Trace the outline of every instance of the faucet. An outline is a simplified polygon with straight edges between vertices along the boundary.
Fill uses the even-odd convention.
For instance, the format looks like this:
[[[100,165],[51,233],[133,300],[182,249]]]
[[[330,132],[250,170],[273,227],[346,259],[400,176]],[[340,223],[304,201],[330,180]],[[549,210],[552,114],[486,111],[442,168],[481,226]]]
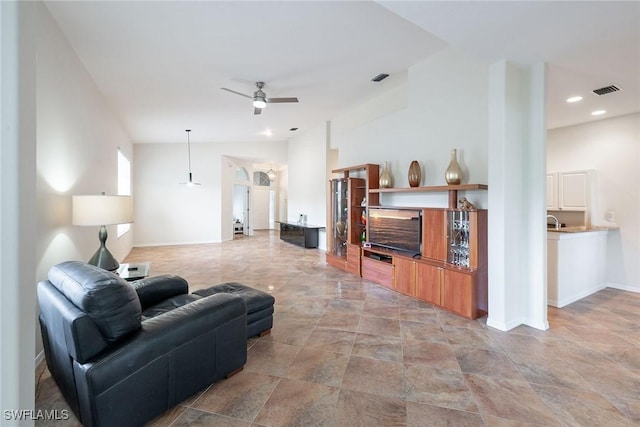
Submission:
[[[548,218],[552,218],[555,222],[555,228],[556,230],[560,229],[560,224],[558,218],[553,215],[549,215],[545,216]]]

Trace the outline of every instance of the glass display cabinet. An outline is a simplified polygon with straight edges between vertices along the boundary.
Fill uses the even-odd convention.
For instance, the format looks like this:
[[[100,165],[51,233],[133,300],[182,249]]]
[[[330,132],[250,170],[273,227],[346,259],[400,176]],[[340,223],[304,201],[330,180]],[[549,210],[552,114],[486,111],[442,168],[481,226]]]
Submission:
[[[331,225],[332,235],[330,253],[335,256],[346,258],[347,252],[347,239],[350,229],[348,211],[349,204],[348,179],[333,179],[331,182]]]
[[[332,170],[332,173],[341,173],[342,177],[330,180],[328,205],[330,210],[328,221],[326,262],[333,266],[360,275],[361,271],[361,250],[363,242],[367,239],[368,207],[372,202],[375,206],[379,204],[379,197],[377,193],[367,198],[368,191],[373,188],[378,188],[379,167],[375,164],[366,164],[357,166]]]
[[[453,265],[463,267],[470,267],[470,220],[469,211],[459,210],[447,211],[447,237],[448,243],[447,262]]]

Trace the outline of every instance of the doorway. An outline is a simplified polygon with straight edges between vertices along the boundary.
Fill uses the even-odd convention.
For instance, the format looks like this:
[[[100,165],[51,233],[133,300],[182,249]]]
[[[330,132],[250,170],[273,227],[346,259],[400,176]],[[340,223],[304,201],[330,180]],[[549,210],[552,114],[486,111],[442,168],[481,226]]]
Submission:
[[[250,235],[250,210],[251,190],[250,186],[244,185],[234,184],[233,189],[233,234],[234,238]]]

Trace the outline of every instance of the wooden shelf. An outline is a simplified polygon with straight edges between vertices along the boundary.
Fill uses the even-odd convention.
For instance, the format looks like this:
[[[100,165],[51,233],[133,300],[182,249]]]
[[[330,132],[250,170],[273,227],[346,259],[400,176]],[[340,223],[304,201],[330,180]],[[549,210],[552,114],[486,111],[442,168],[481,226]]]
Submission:
[[[365,170],[369,167],[373,166],[377,166],[379,165],[369,164],[364,164],[362,165],[353,166],[342,168],[334,169],[330,172],[335,173],[341,173],[354,171],[358,171]]]
[[[388,188],[370,189],[369,192],[372,193],[387,193],[410,192],[433,192],[456,191],[481,190],[488,190],[488,185],[484,184],[462,184],[460,185],[427,186],[425,187],[410,187],[392,188]]]

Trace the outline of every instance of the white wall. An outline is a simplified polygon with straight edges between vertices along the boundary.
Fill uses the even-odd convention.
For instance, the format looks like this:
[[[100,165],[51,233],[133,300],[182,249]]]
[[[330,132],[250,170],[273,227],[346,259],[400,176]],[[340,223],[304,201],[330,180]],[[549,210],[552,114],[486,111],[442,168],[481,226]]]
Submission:
[[[287,163],[287,143],[283,141],[252,143],[193,143],[195,129],[192,133],[191,154],[191,167],[194,181],[199,182],[200,186],[188,187],[178,184],[186,181],[188,169],[186,141],[173,144],[134,144],[134,202],[136,225],[135,246],[144,246],[218,242],[234,238],[231,226],[233,219],[233,189],[236,165],[225,157],[243,158],[262,163]]]
[[[22,2],[0,2],[0,109],[0,131],[1,135],[0,154],[0,376],[0,409],[7,410],[33,409],[34,405],[34,355],[36,322],[35,305],[35,212],[36,190],[35,178],[36,158],[36,78],[35,67],[37,42],[33,30],[36,24],[38,4]],[[28,422],[7,419],[3,418],[2,425],[28,425]]]
[[[38,281],[46,278],[47,271],[52,265],[67,260],[88,260],[99,247],[98,227],[80,227],[71,225],[71,196],[81,194],[117,194],[117,147],[133,162],[133,147],[118,119],[112,112],[95,84],[45,7],[42,7],[38,26],[37,111],[37,179],[38,197],[37,250],[38,260],[37,275]],[[117,260],[122,261],[131,250],[136,223],[130,231],[118,239],[115,226],[108,226],[107,246]]]
[[[547,170],[553,171],[595,169],[596,173],[595,209],[591,216],[594,225],[614,225],[605,219],[607,211],[615,211],[616,226],[620,229],[608,234],[607,280],[611,286],[640,291],[640,218],[638,214],[640,207],[640,113],[550,130],[547,137]]]
[[[295,137],[289,142],[288,153],[287,217],[288,221],[297,222],[300,214],[306,215],[308,224],[320,226],[326,226],[326,211],[328,180],[326,173],[326,168],[328,144],[328,125],[323,123]],[[326,233],[319,234],[319,249],[326,249]]]
[[[450,149],[458,149],[458,160],[464,172],[464,183],[487,183],[488,165],[487,155],[488,127],[488,64],[474,60],[452,49],[447,48],[409,69],[407,85],[397,86],[362,105],[358,109],[367,108],[372,119],[368,121],[362,119],[363,113],[343,115],[332,120],[331,147],[339,150],[339,166],[344,167],[366,163],[389,164],[394,187],[408,187],[408,168],[412,160],[418,160],[422,168],[422,186],[446,185],[444,174],[450,160]],[[437,207],[447,207],[448,194],[439,193],[381,195],[381,203],[408,206],[427,205]],[[487,208],[487,192],[468,192],[465,196],[479,207]],[[381,116],[380,111],[387,109],[386,114]]]
[[[4,222],[11,210],[2,206],[2,244],[11,244],[11,236],[15,234],[20,239],[12,250],[21,257],[21,265],[10,268],[3,262],[2,271],[18,273],[24,277],[12,283],[19,286],[22,297],[14,304],[3,294],[3,307],[14,307],[22,318],[19,328],[2,318],[2,343],[12,344],[4,330],[20,331],[20,345],[12,346],[14,352],[20,352],[20,367],[4,359],[0,365],[20,376],[19,380],[30,392],[30,403],[24,402],[18,407],[3,404],[3,409],[27,409],[33,406],[33,380],[35,355],[41,356],[42,345],[37,322],[36,282],[45,279],[50,266],[65,260],[88,260],[99,246],[97,227],[75,227],[71,225],[71,195],[76,194],[115,194],[117,187],[117,148],[121,148],[126,155],[132,156],[132,146],[118,120],[112,113],[91,78],[43,4],[38,2],[2,2],[3,24],[3,110],[3,132],[15,125],[4,120],[8,111],[5,107],[5,70],[19,70],[20,78],[13,85],[22,103],[32,101],[32,105],[8,115],[15,118],[20,125],[19,136],[27,138],[20,143],[20,160],[15,162],[18,173],[11,173],[3,167],[3,202],[12,200],[4,190],[4,184],[12,181],[21,188],[20,202],[11,201],[14,209],[19,209],[20,218],[15,226],[6,228]],[[114,226],[109,228],[110,236],[106,244],[117,259],[122,260],[131,249],[132,231],[117,240]],[[20,65],[5,60],[5,39],[20,43]],[[14,34],[4,33],[10,30],[16,4],[20,4],[20,31]],[[11,159],[10,152],[6,151],[12,140],[3,134],[3,161]],[[2,383],[12,383],[3,370]],[[3,276],[2,291],[10,289]],[[30,251],[21,255],[21,249],[31,246]],[[33,219],[27,230],[21,228]]]

